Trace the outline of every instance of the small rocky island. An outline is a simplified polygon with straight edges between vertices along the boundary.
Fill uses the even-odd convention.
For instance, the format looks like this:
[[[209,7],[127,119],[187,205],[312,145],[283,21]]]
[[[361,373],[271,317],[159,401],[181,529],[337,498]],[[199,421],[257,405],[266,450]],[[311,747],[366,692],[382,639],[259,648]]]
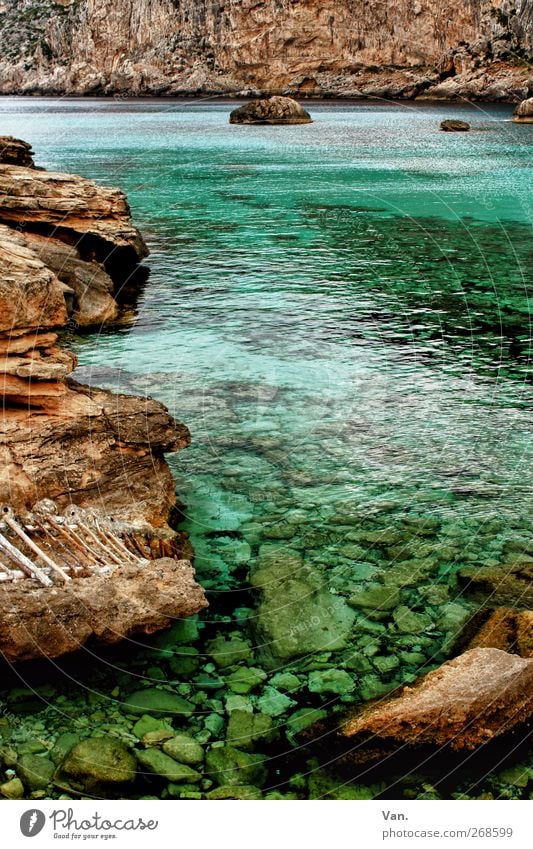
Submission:
[[[516,123],[533,123],[533,97],[530,97],[519,104],[515,110],[513,116],[513,121]]]
[[[91,637],[108,644],[136,631],[150,633],[206,606],[203,592],[195,582],[188,542],[166,523],[175,504],[174,483],[164,455],[190,443],[186,427],[172,419],[165,407],[153,399],[118,395],[79,384],[70,378],[77,359],[61,342],[61,332],[68,326],[100,326],[119,317],[123,292],[139,286],[143,278],[139,263],[147,254],[145,243],[131,222],[126,198],[119,190],[100,187],[76,175],[53,173],[34,167],[30,145],[17,139],[0,138],[0,341],[3,411],[0,423],[0,447],[3,462],[0,477],[0,577],[3,583],[0,604],[0,649],[9,661],[57,656],[77,649]]]
[[[289,97],[274,96],[267,98],[253,100],[232,111],[230,115],[230,124],[259,124],[282,125],[292,125],[313,123],[309,113],[296,101]]]

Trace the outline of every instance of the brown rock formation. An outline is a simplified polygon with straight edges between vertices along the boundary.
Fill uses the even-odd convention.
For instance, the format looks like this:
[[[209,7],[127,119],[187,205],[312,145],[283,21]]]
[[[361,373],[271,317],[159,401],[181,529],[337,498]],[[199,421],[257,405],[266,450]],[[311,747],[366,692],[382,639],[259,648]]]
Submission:
[[[33,153],[31,145],[24,141],[15,138],[11,136],[0,136],[0,164],[9,164],[30,167],[34,166],[32,153]]]
[[[511,608],[498,608],[492,612],[469,643],[467,648],[497,648],[510,653],[514,653],[526,658],[533,658],[533,611],[529,610],[518,611]]]
[[[146,521],[156,527],[164,525],[175,502],[174,483],[163,453],[179,450],[189,444],[188,430],[172,418],[162,404],[151,399],[113,394],[107,391],[91,389],[71,381],[61,384],[51,397],[39,395],[40,409],[7,408],[0,421],[0,450],[3,460],[0,475],[0,500],[20,512],[27,511],[42,498],[53,498],[61,509],[72,504],[100,509],[104,514],[131,521]]]
[[[395,4],[379,0],[283,0],[274,4],[268,0],[220,0],[216,3],[198,0],[51,0],[3,0],[1,7],[0,93],[83,94],[179,94],[248,92],[292,95],[472,98],[517,100],[529,96],[528,83],[531,73],[527,64],[533,41],[531,0],[396,0]]]
[[[52,589],[42,588],[30,581],[1,585],[0,648],[5,658],[13,662],[45,657],[55,657],[78,650],[90,639],[101,644],[113,644],[133,634],[149,634],[169,626],[177,619],[194,614],[206,606],[203,590],[194,582],[194,571],[189,561],[166,558],[149,562],[142,566],[125,565],[117,568],[109,575],[103,576],[95,574]]]
[[[507,605],[520,609],[533,607],[533,558],[525,553],[510,553],[506,560],[498,566],[464,567],[458,572],[458,580],[461,587],[472,599],[488,606]]]
[[[337,735],[350,751],[345,756],[346,762],[357,764],[374,763],[401,750],[426,747],[434,749],[444,747],[451,751],[473,750],[500,737],[524,727],[530,721],[533,710],[533,660],[520,658],[494,648],[478,648],[468,651],[420,679],[413,687],[405,687],[401,694],[377,704],[372,704],[348,719]]]
[[[470,123],[460,120],[453,119],[449,119],[441,122],[440,127],[441,130],[447,132],[464,132],[470,130]]]
[[[0,391],[3,403],[0,419],[0,502],[3,520],[0,530],[0,651],[11,662],[75,651],[90,638],[110,644],[134,633],[149,633],[169,625],[174,618],[192,615],[207,605],[202,590],[195,582],[191,562],[181,559],[191,551],[165,524],[175,503],[174,483],[163,454],[187,446],[190,434],[158,401],[116,394],[78,384],[67,377],[76,365],[76,356],[58,346],[58,330],[65,326],[73,309],[78,322],[90,324],[117,317],[116,289],[132,275],[147,252],[140,234],[131,224],[127,202],[121,191],[103,188],[74,175],[55,174],[18,165],[0,165]],[[50,517],[46,526],[32,510],[37,502],[51,503],[54,509],[89,508],[97,524],[83,531],[97,548],[87,554],[74,530],[67,539]],[[126,546],[100,527],[100,522],[117,522],[148,536],[148,546],[134,538]],[[30,538],[28,520],[43,535],[44,548]],[[30,146],[16,140],[11,148],[27,154]],[[13,512],[22,517],[20,525],[10,523]]]
[[[530,97],[519,104],[514,113],[513,117],[513,121],[517,123],[533,123],[533,97]]]
[[[290,125],[311,123],[312,119],[307,111],[296,101],[290,97],[274,96],[269,98],[253,100],[232,111],[230,115],[230,124],[286,124]]]
[[[71,307],[81,324],[116,317],[115,285],[134,272],[147,251],[139,232],[132,226],[125,196],[117,189],[102,188],[83,178],[11,165],[0,165],[0,266],[0,388],[4,401],[0,427],[0,500],[20,512],[28,511],[41,498],[53,498],[61,508],[73,503],[82,506],[95,506],[124,518],[145,520],[156,526],[163,526],[175,501],[173,481],[163,455],[188,445],[188,429],[174,421],[162,405],[148,399],[122,396],[84,387],[66,378],[76,365],[75,355],[58,347],[56,330],[66,325]],[[16,142],[20,149],[28,149],[24,142]]]
[[[17,229],[17,235],[11,237],[34,253],[33,261],[40,260],[70,290],[71,300],[69,307],[79,325],[95,325],[115,319],[118,314],[117,298],[125,285],[139,277],[139,262],[149,253],[139,232],[131,223],[129,207],[123,193],[117,189],[100,187],[90,181],[75,175],[55,173],[11,165],[0,165],[0,223]]]

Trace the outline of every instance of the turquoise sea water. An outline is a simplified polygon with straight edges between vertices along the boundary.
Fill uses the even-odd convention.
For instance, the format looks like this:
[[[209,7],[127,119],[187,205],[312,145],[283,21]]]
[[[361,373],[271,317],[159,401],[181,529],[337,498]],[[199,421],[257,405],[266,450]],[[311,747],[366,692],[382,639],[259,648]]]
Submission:
[[[531,531],[530,379],[529,375],[533,127],[510,124],[511,106],[313,104],[314,124],[294,127],[240,127],[227,124],[231,104],[160,101],[72,101],[0,99],[1,130],[32,142],[41,166],[78,173],[127,191],[134,219],[149,244],[151,274],[133,326],[74,338],[82,380],[160,398],[191,429],[193,446],[170,460],[194,546],[199,579],[207,589],[211,605],[195,646],[211,674],[207,639],[232,633],[251,640],[247,665],[264,667],[269,675],[288,670],[300,678],[287,706],[269,713],[280,729],[302,706],[324,709],[330,714],[384,693],[442,661],[475,608],[454,577],[462,567],[501,565],[510,546]],[[328,642],[334,623],[316,620],[312,603],[329,595],[349,624],[341,641]],[[277,650],[287,621],[279,612],[285,605],[297,624],[295,652]],[[284,689],[270,680],[250,697],[248,707],[268,713],[266,698]],[[472,122],[469,134],[439,133],[439,120],[456,115]],[[149,680],[146,657],[133,649],[124,666]],[[315,680],[309,674],[346,670],[354,685]],[[283,572],[286,564],[310,571],[298,591]],[[378,604],[375,590],[392,593],[392,601]],[[200,688],[193,670],[181,687]],[[225,720],[222,690],[213,710]],[[203,719],[193,718],[191,728],[201,735]],[[268,586],[252,577],[265,568]],[[279,580],[279,594],[273,599],[268,587]],[[262,753],[270,744],[260,741],[252,746]]]

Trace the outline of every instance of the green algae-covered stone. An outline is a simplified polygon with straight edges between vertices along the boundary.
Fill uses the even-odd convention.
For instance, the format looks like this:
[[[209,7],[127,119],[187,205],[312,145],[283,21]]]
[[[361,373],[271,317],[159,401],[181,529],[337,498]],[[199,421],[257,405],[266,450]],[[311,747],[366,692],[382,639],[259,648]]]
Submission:
[[[190,646],[180,646],[175,649],[175,653],[168,660],[168,664],[171,671],[177,676],[184,675],[190,675],[197,671],[200,665],[200,655],[198,649]]]
[[[262,800],[262,794],[259,788],[249,785],[236,785],[234,786],[224,786],[218,787],[210,791],[206,794],[206,798],[210,800]]]
[[[173,623],[170,628],[162,631],[153,638],[153,645],[158,648],[171,651],[176,646],[181,644],[194,642],[198,637],[199,633],[197,619],[190,617]]]
[[[24,786],[19,778],[13,778],[8,781],[0,785],[0,794],[8,799],[19,800],[24,797]]]
[[[298,710],[291,714],[287,721],[287,730],[288,734],[295,735],[323,719],[327,718],[327,712],[322,709],[305,707]]]
[[[135,723],[132,729],[133,734],[139,739],[142,740],[145,736],[147,734],[154,732],[167,731],[171,730],[170,725],[164,721],[158,719],[148,714],[145,714]]]
[[[248,750],[253,748],[255,744],[262,741],[271,742],[276,738],[276,729],[270,716],[260,713],[252,713],[237,710],[232,712],[229,719],[227,731],[227,743],[238,748]]]
[[[123,743],[112,737],[105,737],[97,738],[93,737],[83,740],[72,748],[61,766],[61,773],[69,777],[80,780],[85,786],[90,787],[96,784],[120,784],[134,781],[136,773],[136,759]]]
[[[294,692],[299,689],[301,685],[301,681],[295,674],[288,672],[279,672],[270,679],[270,684],[275,688],[285,693],[289,693]]]
[[[206,772],[209,778],[213,779],[218,785],[227,786],[236,786],[246,784],[251,784],[255,786],[263,786],[266,780],[267,772],[264,764],[265,756],[258,754],[249,754],[231,746],[224,746],[211,749],[206,756]]]
[[[365,608],[369,610],[388,611],[397,607],[400,603],[400,594],[397,587],[385,586],[381,584],[375,584],[366,589],[362,589],[353,593],[349,599],[349,604],[355,607]]]
[[[266,673],[261,669],[256,667],[242,667],[237,669],[226,677],[226,683],[233,692],[237,694],[247,694],[259,686],[267,677]]]
[[[418,634],[429,628],[432,624],[432,618],[426,614],[416,612],[403,605],[394,610],[393,617],[397,627],[400,632],[410,634]]]
[[[328,774],[322,770],[314,770],[310,773],[308,782],[310,799],[357,800],[370,800],[375,798],[384,788],[384,784],[378,784],[370,785],[346,783],[333,775]]]
[[[298,554],[275,551],[268,551],[260,557],[259,567],[251,577],[252,584],[261,590],[262,601],[258,608],[256,622],[259,643],[263,646],[262,652],[268,665],[276,665],[291,658],[319,651],[343,649],[351,631],[354,615],[343,599],[330,593],[324,585],[320,572],[313,567],[303,564]]]
[[[265,688],[263,694],[257,701],[258,706],[263,713],[271,717],[277,717],[284,713],[296,704],[294,700],[270,686]]]
[[[204,759],[204,750],[198,741],[186,734],[179,734],[168,740],[163,745],[163,752],[179,762],[191,766],[196,766],[202,763]]]
[[[50,759],[57,765],[61,763],[72,748],[83,739],[80,735],[73,732],[65,732],[57,737],[53,747],[50,752]]]
[[[223,669],[234,665],[241,662],[249,660],[252,654],[252,650],[250,644],[246,641],[238,637],[226,638],[219,636],[210,642],[207,647],[207,652],[217,666]]]
[[[388,655],[386,656],[375,656],[372,658],[372,662],[380,674],[387,674],[397,669],[400,664],[399,659],[393,655]]]
[[[331,669],[314,671],[309,674],[308,687],[310,692],[322,695],[343,695],[351,692],[354,688],[354,682],[352,676],[345,671],[332,668]]]
[[[188,766],[178,762],[168,755],[157,749],[148,749],[136,752],[136,756],[139,763],[143,768],[149,772],[164,778],[173,783],[178,783],[185,782],[194,784],[200,781],[202,777],[200,773]]]
[[[18,760],[16,767],[18,776],[29,790],[34,791],[45,789],[50,783],[53,777],[55,770],[55,765],[50,759],[33,754],[23,754]]]
[[[129,696],[121,703],[120,707],[123,712],[128,714],[139,715],[149,714],[155,716],[180,716],[187,717],[191,716],[194,711],[194,705],[180,696],[166,690],[162,690],[155,688],[147,688],[147,689],[136,691]]]

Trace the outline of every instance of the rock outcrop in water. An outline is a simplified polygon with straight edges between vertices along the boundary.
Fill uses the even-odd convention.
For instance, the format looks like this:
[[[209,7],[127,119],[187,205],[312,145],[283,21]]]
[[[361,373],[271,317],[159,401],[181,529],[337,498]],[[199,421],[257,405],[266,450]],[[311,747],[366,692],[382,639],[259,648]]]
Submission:
[[[202,0],[64,0],[3,0],[0,7],[1,93],[170,95],[206,93],[261,93],[301,95],[402,98],[425,97],[512,100],[527,97],[531,73],[527,64],[532,48],[532,7],[529,0],[398,0],[394,4],[356,0],[286,0],[280,3],[257,0],[209,2]]]
[[[139,260],[148,253],[140,234],[131,224],[127,202],[119,190],[102,188],[74,175],[56,174],[28,167],[29,145],[16,141],[10,149],[20,152],[25,165],[0,164],[0,302],[0,390],[4,407],[0,419],[0,504],[9,506],[18,515],[27,516],[37,502],[50,498],[61,511],[73,505],[91,509],[95,515],[126,523],[144,534],[174,537],[166,523],[175,502],[174,482],[163,454],[181,449],[190,442],[187,428],[174,420],[163,405],[149,398],[120,395],[81,385],[68,377],[76,365],[75,355],[60,346],[59,332],[73,316],[78,324],[99,324],[118,315],[117,297],[122,286],[136,278]],[[53,587],[43,587],[4,564],[0,636],[0,650],[9,661],[58,655],[75,650],[90,637],[110,644],[134,632],[150,633],[171,623],[173,619],[198,612],[206,603],[189,560],[160,559],[147,563],[144,556],[134,567],[126,561],[118,569],[115,550],[113,577],[104,577],[99,572]],[[3,541],[2,558],[7,555]]]
[[[269,98],[253,100],[232,111],[230,115],[230,123],[237,124],[269,124],[290,125],[311,123],[312,119],[308,112],[297,101],[288,97],[274,96]]]
[[[448,119],[441,122],[440,127],[441,130],[447,132],[464,132],[470,130],[470,124],[464,121],[455,119]]]
[[[404,688],[401,694],[377,704],[371,704],[348,719],[339,732],[339,737],[345,741],[348,752],[344,757],[346,762],[361,765],[378,762],[397,752],[428,748],[434,750],[445,748],[453,752],[472,751],[505,735],[525,728],[533,715],[533,660],[521,658],[493,648],[475,648],[463,654],[420,679],[414,686]]]
[[[516,123],[533,123],[533,97],[530,97],[519,104],[514,113],[513,120]]]

